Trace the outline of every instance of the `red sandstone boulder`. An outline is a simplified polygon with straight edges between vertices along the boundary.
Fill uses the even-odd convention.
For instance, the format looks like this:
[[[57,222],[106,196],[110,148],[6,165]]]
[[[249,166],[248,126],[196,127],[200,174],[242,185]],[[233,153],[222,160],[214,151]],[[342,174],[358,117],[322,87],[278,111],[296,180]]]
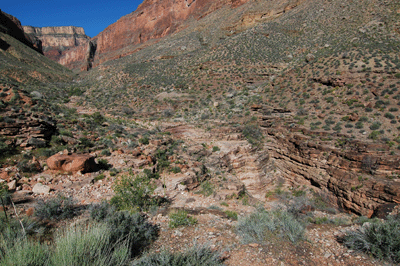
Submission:
[[[95,161],[95,157],[91,155],[85,154],[70,154],[72,155],[64,154],[56,154],[47,159],[47,164],[50,170],[57,170],[74,172],[81,171],[82,173],[91,172],[98,170],[98,166]]]

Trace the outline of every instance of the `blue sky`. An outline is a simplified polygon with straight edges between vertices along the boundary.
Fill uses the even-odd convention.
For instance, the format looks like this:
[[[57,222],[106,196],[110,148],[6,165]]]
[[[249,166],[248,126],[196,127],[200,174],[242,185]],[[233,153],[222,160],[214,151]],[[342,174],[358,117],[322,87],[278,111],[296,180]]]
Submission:
[[[67,1],[45,0],[38,1],[34,0],[11,0],[3,2],[0,6],[1,10],[16,17],[20,20],[22,25],[28,25],[37,27],[54,26],[78,26],[84,28],[86,35],[93,37],[103,30],[109,25],[115,22],[121,17],[135,11],[137,7],[144,0],[115,0],[111,1],[97,0],[82,0],[78,1],[74,0]]]

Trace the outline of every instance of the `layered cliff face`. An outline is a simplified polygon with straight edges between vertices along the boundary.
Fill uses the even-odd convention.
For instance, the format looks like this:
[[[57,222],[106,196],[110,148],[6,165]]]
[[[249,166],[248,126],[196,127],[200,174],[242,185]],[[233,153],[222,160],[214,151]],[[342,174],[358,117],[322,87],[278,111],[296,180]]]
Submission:
[[[38,39],[42,42],[43,52],[45,56],[55,61],[59,61],[59,59],[63,54],[66,50],[80,46],[86,46],[90,39],[85,33],[83,28],[79,27],[70,26],[60,27],[41,27],[23,26],[22,28],[26,34],[32,38]]]
[[[92,43],[97,45],[96,55],[94,61],[94,65],[98,65],[107,61],[123,57],[133,53],[152,43],[162,38],[178,32],[184,29],[191,28],[188,32],[200,34],[204,27],[208,27],[212,25],[218,30],[226,31],[228,35],[242,30],[263,20],[282,14],[303,2],[302,0],[288,0],[271,3],[254,3],[248,0],[228,0],[220,1],[198,0],[164,1],[146,0],[140,5],[136,11],[121,18],[115,23],[109,26],[97,36],[92,39]],[[70,68],[81,68],[82,71],[87,68],[88,51],[90,51],[90,46],[80,46],[64,53],[58,62]],[[199,26],[201,20],[212,13],[214,21],[206,26]],[[245,9],[237,8],[249,2],[249,6]],[[221,22],[220,17],[226,17],[226,21]]]

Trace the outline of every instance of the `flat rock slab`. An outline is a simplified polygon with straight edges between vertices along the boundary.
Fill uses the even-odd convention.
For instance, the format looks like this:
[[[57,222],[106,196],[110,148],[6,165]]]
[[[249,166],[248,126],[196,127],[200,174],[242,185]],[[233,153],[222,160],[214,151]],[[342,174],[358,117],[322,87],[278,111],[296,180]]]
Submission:
[[[57,154],[52,156],[47,159],[47,164],[50,170],[57,170],[71,172],[76,172],[81,171],[82,173],[93,172],[98,170],[98,166],[95,161],[95,159],[92,155],[86,154]]]
[[[38,183],[32,188],[32,192],[38,194],[45,194],[45,195],[49,194],[50,190],[50,187],[46,185],[40,184],[42,183]]]

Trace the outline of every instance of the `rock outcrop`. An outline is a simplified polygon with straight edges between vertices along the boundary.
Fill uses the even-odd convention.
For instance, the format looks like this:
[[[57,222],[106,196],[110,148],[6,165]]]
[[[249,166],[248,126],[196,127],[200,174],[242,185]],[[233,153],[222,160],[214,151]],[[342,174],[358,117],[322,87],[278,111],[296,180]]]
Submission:
[[[0,136],[11,137],[7,141],[7,145],[26,147],[44,147],[51,138],[57,131],[56,122],[54,121],[48,116],[38,112],[33,112],[20,108],[23,104],[25,107],[35,105],[35,104],[29,96],[27,92],[15,87],[1,85],[0,88],[4,88],[0,96],[0,102],[3,108],[0,111]]]
[[[23,29],[26,35],[30,36],[32,39],[36,39],[40,40],[42,44],[43,54],[47,57],[57,62],[58,62],[61,56],[69,49],[81,46],[87,47],[86,46],[89,42],[90,38],[85,33],[82,27],[67,26],[57,27],[42,27],[22,26]]]
[[[98,165],[96,164],[95,159],[92,155],[84,154],[57,154],[52,156],[47,159],[47,164],[50,170],[57,170],[69,172],[77,172],[79,171],[83,173],[95,171],[98,169]]]
[[[34,36],[32,36],[25,34],[23,27],[21,26],[21,22],[16,18],[15,17],[4,12],[0,10],[0,32],[2,32],[13,37],[23,43],[35,50],[41,53],[42,53],[42,45],[41,41]]]
[[[344,143],[340,142],[343,138],[320,131],[322,141],[306,136],[312,132],[292,133],[285,128],[266,128],[269,142],[265,145],[270,157],[270,163],[274,165],[281,175],[292,185],[305,185],[311,187],[342,208],[363,215],[370,217],[380,205],[388,203],[396,203],[400,201],[400,181],[397,177],[400,173],[400,159],[396,156],[384,154],[380,151],[387,149],[386,144],[366,143],[355,140],[348,140]],[[325,135],[325,139],[337,137],[340,144],[338,147],[332,146],[330,141],[323,141]]]

